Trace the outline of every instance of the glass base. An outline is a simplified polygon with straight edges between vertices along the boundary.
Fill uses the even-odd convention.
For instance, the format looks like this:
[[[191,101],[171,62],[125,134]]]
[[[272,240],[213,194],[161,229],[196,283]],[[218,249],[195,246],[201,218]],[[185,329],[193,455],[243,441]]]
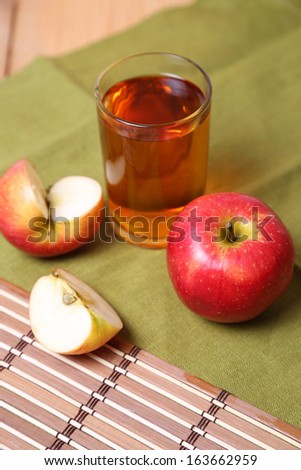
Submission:
[[[134,233],[128,231],[115,221],[113,221],[113,226],[114,232],[117,238],[130,244],[146,248],[153,249],[162,249],[166,248],[167,243],[166,238],[167,238],[167,234],[162,238],[151,238],[147,234],[139,233],[138,232]]]
[[[168,235],[170,227],[182,208],[171,209],[155,212],[142,212],[126,208],[118,207],[109,200],[109,205],[110,221],[113,227],[114,233],[117,239],[121,240],[134,245],[154,249],[159,249],[166,248]]]

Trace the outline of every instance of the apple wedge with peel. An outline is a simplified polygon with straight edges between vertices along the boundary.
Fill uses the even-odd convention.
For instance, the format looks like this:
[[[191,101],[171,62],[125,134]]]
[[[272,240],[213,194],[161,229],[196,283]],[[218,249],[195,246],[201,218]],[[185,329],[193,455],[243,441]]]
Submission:
[[[64,269],[57,268],[53,273],[41,277],[37,280],[32,289],[29,302],[29,316],[32,330],[37,340],[46,348],[54,352],[67,355],[75,355],[88,353],[102,346],[106,343],[122,329],[123,325],[119,316],[113,308],[94,290],[84,282]]]
[[[86,243],[93,241],[102,221],[104,214],[104,200],[101,185],[94,179],[84,176],[66,176],[55,183],[46,191],[37,172],[31,162],[27,159],[22,159],[10,167],[0,178],[0,231],[9,242],[21,250],[35,256],[46,257],[60,255],[72,251]]]

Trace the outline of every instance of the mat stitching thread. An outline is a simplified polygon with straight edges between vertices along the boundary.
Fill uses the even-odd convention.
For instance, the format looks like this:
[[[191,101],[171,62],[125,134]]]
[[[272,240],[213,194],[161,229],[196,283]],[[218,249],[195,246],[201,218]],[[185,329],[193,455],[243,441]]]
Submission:
[[[226,399],[227,399],[230,394],[230,393],[225,390],[222,390],[216,399],[217,400],[222,403],[224,403]]]
[[[100,401],[104,402],[106,399],[106,395],[110,389],[116,387],[118,378],[123,374],[115,370],[115,367],[121,367],[121,364],[123,369],[132,363],[132,361],[127,360],[123,357],[119,365],[118,366],[114,366],[113,371],[107,379],[105,379],[97,390],[92,392],[90,397],[85,404],[81,405],[75,417],[69,419],[68,424],[62,432],[58,432],[55,437],[55,441],[46,449],[55,450],[60,450],[66,442],[62,440],[59,436],[64,436],[69,439],[67,443],[71,441],[70,437],[76,430],[80,429],[84,426],[83,422],[86,416],[95,414],[93,410],[98,402]],[[141,349],[135,345],[127,354],[135,358]],[[108,380],[116,385],[111,386],[104,382]],[[80,427],[75,426],[71,423],[75,421],[81,425]],[[91,412],[86,411],[82,408],[88,408]]]
[[[10,366],[12,362],[16,357],[20,357],[21,354],[22,354],[23,350],[27,345],[32,344],[22,338],[27,337],[33,340],[34,336],[31,330],[30,329],[29,333],[22,335],[15,347],[11,347],[6,355],[3,360],[7,365],[8,363],[7,367],[3,366],[0,366],[0,372],[4,369],[9,369]],[[15,350],[22,352],[21,353],[20,355],[17,355],[12,351]]]
[[[194,445],[197,440],[200,436],[200,434],[194,430],[197,428],[204,432],[201,437],[205,437],[206,433],[205,429],[206,429],[210,422],[215,422],[216,420],[215,416],[218,411],[222,407],[212,403],[211,404],[207,412],[203,411],[201,416],[202,416],[201,420],[199,421],[197,425],[191,425],[191,432],[185,442],[190,443],[188,444]],[[224,403],[225,399],[230,395],[228,391],[222,390],[217,397],[211,401],[216,400],[220,402],[220,403]],[[214,417],[213,421],[204,416],[204,412]],[[185,441],[181,440],[180,450],[186,450],[185,446],[181,444]]]

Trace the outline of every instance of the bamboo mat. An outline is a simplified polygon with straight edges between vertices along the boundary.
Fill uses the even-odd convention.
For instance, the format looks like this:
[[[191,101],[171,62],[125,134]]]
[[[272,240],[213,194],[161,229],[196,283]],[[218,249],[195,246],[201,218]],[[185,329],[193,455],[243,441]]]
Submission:
[[[139,348],[117,337],[102,348],[85,356],[63,356],[46,351],[33,337],[28,320],[28,293],[0,279],[1,345],[1,366],[3,389],[3,424],[0,437],[2,449],[169,449],[193,450],[198,449],[301,449],[301,431],[226,392],[169,364]]]

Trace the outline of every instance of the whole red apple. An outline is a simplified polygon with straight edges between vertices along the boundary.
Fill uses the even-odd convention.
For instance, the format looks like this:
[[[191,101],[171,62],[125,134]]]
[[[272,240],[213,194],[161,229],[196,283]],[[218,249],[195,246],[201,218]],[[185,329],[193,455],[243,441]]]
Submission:
[[[194,312],[212,321],[232,323],[249,320],[257,316],[275,301],[286,288],[291,280],[294,264],[294,248],[292,239],[285,225],[269,206],[252,196],[231,192],[226,192],[206,195],[195,199],[184,208],[172,226],[167,241],[167,262],[170,278],[179,297],[186,306]]]

